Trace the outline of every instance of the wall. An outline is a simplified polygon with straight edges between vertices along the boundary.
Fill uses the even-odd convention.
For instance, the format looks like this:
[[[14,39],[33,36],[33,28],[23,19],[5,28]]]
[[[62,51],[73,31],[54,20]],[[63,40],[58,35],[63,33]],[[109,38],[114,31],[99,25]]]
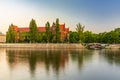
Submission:
[[[5,43],[6,41],[6,36],[4,35],[0,35],[0,43]]]
[[[83,49],[84,47],[80,44],[0,44],[0,48],[33,48],[46,49]]]

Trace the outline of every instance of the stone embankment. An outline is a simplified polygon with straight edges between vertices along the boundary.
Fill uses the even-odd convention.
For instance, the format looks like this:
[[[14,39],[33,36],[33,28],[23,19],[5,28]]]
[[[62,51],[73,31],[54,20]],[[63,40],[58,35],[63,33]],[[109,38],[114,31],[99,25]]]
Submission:
[[[83,47],[82,44],[62,44],[64,43],[58,44],[39,44],[35,43],[37,44],[0,44],[0,48],[33,48],[46,49],[84,49],[84,45]]]
[[[107,47],[105,48],[109,49],[120,49],[120,44],[111,44]]]

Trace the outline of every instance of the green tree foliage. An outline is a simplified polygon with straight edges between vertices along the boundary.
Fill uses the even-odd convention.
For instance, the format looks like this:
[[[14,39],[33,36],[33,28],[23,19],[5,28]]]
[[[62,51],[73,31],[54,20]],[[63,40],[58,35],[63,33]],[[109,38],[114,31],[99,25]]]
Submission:
[[[50,23],[48,21],[45,26],[46,28],[46,33],[45,34],[47,43],[50,43],[52,40],[52,33],[50,29]]]
[[[98,34],[99,36],[99,42],[102,43],[119,43],[119,33],[115,31],[109,31],[111,32],[106,32]]]
[[[69,33],[69,43],[78,43],[79,42],[79,38],[77,32],[72,32],[71,30]]]
[[[29,35],[30,39],[31,44],[32,43],[36,43],[38,39],[38,32],[36,22],[33,18],[30,22],[29,26],[30,30],[29,33],[30,37]]]
[[[120,44],[120,28],[117,28],[113,31],[117,32],[118,36],[119,36],[119,40],[116,42],[119,42]]]
[[[60,41],[60,30],[59,25],[60,27],[59,23],[59,19],[57,17],[56,22],[56,30],[55,28],[56,32],[56,43],[59,43]]]
[[[29,33],[25,32],[20,32],[19,37],[19,43],[29,43],[30,41],[29,37]]]
[[[119,34],[118,33],[114,31],[101,33],[97,34],[95,34],[89,31],[85,31],[87,32],[84,32],[84,36],[85,38],[84,42],[87,43],[96,43],[94,42],[99,43],[119,43]]]
[[[6,43],[10,43],[10,36],[8,32],[6,32]]]
[[[84,43],[92,43],[93,41],[93,35],[91,31],[85,31],[84,34]]]
[[[43,38],[43,34],[45,34],[41,32],[41,34],[39,31],[38,37],[38,41],[36,42],[40,43],[44,43],[42,42]]]
[[[78,22],[76,30],[78,34],[79,40],[79,42],[83,42],[84,37],[83,34],[85,26],[83,26],[79,23]]]
[[[14,27],[12,23],[9,27],[8,32],[6,34],[6,42],[9,43],[16,43],[17,41],[17,34],[14,30]]]
[[[120,28],[117,28],[113,31],[120,33]]]

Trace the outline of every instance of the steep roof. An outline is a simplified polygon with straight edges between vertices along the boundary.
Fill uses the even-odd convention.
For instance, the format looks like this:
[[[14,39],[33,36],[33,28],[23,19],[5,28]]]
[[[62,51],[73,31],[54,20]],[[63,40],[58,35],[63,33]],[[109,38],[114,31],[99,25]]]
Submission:
[[[19,28],[17,29],[21,32],[29,32],[30,31],[29,28],[23,27],[25,28]]]
[[[29,32],[31,30],[29,28],[25,27],[23,28],[19,28],[17,29],[21,32]],[[46,31],[46,28],[44,27],[38,27],[37,29],[39,30],[37,31],[44,32]]]
[[[19,27],[14,25],[14,30],[18,32],[18,31],[23,32],[29,32],[30,31],[29,27],[25,27],[19,28]],[[65,24],[60,24],[59,29],[60,27],[60,31],[64,31],[68,32],[69,30],[69,28],[65,28]],[[37,29],[39,30],[37,31],[44,32],[46,31],[46,28],[44,27],[38,27]]]
[[[44,32],[46,31],[46,28],[44,27],[38,27],[37,29],[39,30],[37,31]]]

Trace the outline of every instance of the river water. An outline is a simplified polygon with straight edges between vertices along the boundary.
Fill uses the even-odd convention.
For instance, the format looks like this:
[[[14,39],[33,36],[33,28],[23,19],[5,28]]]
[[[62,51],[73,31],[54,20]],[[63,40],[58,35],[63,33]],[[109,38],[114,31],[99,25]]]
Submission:
[[[110,49],[102,50],[60,50],[51,50],[47,49],[43,50],[34,49],[30,50],[26,49],[0,49],[0,80],[120,80],[120,50],[108,50]]]

